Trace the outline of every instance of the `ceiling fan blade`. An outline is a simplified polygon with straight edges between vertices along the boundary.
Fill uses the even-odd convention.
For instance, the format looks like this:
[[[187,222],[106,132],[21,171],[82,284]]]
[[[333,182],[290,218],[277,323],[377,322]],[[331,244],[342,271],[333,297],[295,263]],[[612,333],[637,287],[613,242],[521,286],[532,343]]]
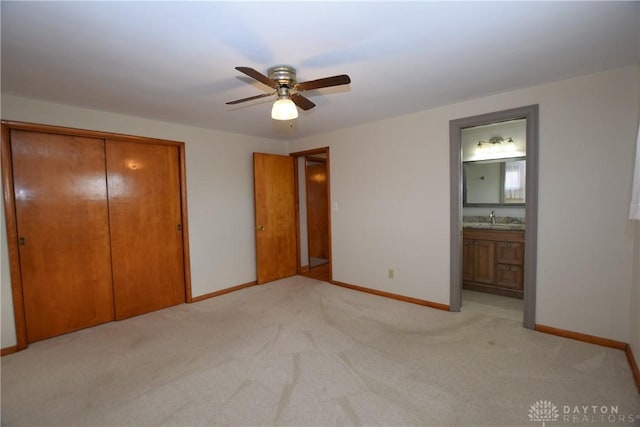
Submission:
[[[274,95],[275,91],[271,93],[266,93],[250,97],[240,99],[228,102],[226,102],[227,105],[231,105],[238,104],[244,102],[250,101],[252,100],[261,98]]]
[[[294,86],[295,89],[299,91],[303,91],[322,88],[343,85],[348,84],[352,81],[348,75],[342,74],[344,75],[339,75],[305,82],[299,83]]]
[[[275,81],[269,78],[263,74],[252,68],[248,67],[235,67],[235,69],[239,71],[272,88],[277,89],[279,84]]]
[[[290,99],[300,108],[306,111],[311,109],[315,107],[315,104],[307,98],[297,93],[295,93],[290,96]]]

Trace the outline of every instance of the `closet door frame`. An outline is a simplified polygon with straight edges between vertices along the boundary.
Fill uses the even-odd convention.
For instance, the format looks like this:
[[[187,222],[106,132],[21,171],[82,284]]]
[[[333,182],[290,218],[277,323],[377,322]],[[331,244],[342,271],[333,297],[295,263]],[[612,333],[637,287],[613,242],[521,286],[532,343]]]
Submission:
[[[13,182],[13,175],[10,136],[11,130],[21,130],[55,134],[96,138],[101,139],[174,146],[178,148],[179,156],[180,201],[181,205],[184,276],[186,303],[192,303],[190,264],[186,181],[186,167],[184,142],[159,139],[97,131],[22,122],[1,120],[1,149],[2,181],[11,282],[17,343],[14,350],[21,350],[27,347],[27,335],[19,252],[15,198]]]

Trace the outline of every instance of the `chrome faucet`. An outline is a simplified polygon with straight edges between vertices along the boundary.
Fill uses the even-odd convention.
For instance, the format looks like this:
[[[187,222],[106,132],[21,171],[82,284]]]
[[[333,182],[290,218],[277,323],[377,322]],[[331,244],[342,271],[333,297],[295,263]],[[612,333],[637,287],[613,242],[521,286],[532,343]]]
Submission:
[[[491,225],[495,224],[496,219],[494,210],[492,210],[489,216],[490,222]]]

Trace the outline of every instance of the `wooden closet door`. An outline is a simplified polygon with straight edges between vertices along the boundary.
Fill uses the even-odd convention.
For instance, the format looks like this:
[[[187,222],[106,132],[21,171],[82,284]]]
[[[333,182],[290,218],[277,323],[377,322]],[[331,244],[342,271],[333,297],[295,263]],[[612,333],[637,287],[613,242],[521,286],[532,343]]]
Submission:
[[[19,239],[19,254],[26,323],[27,341],[31,342],[109,321],[114,319],[109,240],[109,229],[106,186],[104,140],[98,139],[16,130],[10,133],[17,228]]]
[[[329,259],[328,226],[328,205],[327,170],[326,163],[312,163],[306,165],[306,174],[307,216],[308,238],[309,257],[325,259]]]
[[[179,151],[176,146],[106,140],[109,209],[116,318],[122,319],[185,302],[185,286],[180,191]]]

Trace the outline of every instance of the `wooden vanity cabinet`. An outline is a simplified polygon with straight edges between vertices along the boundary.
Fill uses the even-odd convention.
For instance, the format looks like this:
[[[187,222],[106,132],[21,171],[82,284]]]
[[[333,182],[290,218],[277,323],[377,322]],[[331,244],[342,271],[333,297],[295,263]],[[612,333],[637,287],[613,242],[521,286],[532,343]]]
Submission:
[[[464,239],[463,245],[464,251],[463,255],[464,265],[464,280],[475,282],[490,284],[494,282],[494,257],[495,251],[493,242],[488,240]]]
[[[523,297],[524,247],[524,231],[518,230],[509,230],[463,229],[463,288],[521,298]]]

